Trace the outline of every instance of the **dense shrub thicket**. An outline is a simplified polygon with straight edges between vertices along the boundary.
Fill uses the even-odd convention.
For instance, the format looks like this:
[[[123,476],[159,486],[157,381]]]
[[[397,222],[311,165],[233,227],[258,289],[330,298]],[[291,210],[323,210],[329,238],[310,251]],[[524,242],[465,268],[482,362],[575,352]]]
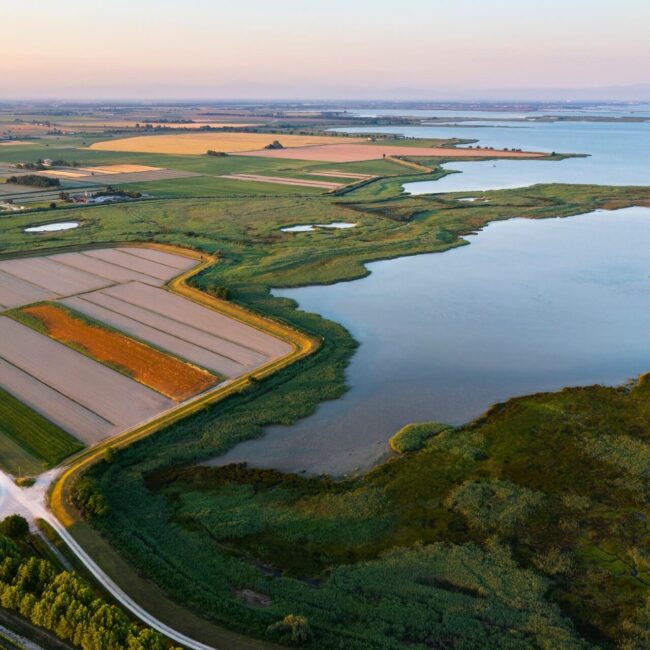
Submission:
[[[88,517],[105,516],[108,512],[108,508],[105,496],[101,492],[95,482],[90,478],[86,476],[82,476],[76,480],[71,491],[71,497],[74,503],[84,515]]]
[[[51,178],[34,174],[25,174],[27,175],[11,176],[7,178],[6,183],[23,185],[42,188],[59,187],[61,182],[56,178]]]

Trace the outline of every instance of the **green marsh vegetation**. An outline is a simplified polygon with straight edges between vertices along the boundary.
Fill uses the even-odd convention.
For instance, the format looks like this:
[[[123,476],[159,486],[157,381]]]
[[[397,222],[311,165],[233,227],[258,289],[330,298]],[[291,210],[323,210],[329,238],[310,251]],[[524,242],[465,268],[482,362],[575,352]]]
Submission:
[[[632,387],[572,389],[517,399],[494,407],[484,418],[463,428],[442,430],[420,451],[403,455],[362,476],[339,481],[233,466],[222,468],[197,467],[188,461],[191,453],[198,454],[218,432],[204,421],[190,421],[121,453],[110,466],[93,471],[111,507],[110,514],[97,522],[111,540],[176,593],[213,618],[262,635],[271,618],[295,612],[308,617],[316,647],[335,647],[342,638],[349,647],[398,647],[406,641],[424,647],[441,639],[469,647],[500,647],[499,634],[506,630],[512,647],[632,647],[647,631],[646,603],[650,592],[650,565],[648,554],[649,381],[643,379]],[[233,402],[214,420],[222,437],[244,435],[260,404],[266,417],[281,396],[289,403],[295,394],[286,384]],[[227,594],[243,587],[265,595],[273,604],[257,611]],[[149,521],[139,518],[141,500],[146,498]],[[175,444],[175,464],[160,457]],[[197,429],[202,437],[192,446],[184,442]],[[177,463],[183,446],[187,462]]]
[[[413,423],[406,425],[393,435],[389,441],[390,446],[393,451],[400,453],[406,453],[420,450],[435,436],[450,428],[447,425],[435,422],[425,422],[423,423]]]
[[[401,196],[398,187],[414,174],[402,167],[401,178],[381,180],[339,197],[329,195],[153,200],[139,204],[83,208],[84,228],[30,240],[20,231],[24,216],[0,221],[0,236],[8,252],[148,239],[184,245],[215,254],[220,261],[195,279],[202,289],[226,287],[231,299],[323,338],[317,353],[225,400],[119,452],[90,471],[91,485],[102,493],[106,506],[89,518],[93,525],[144,575],[212,621],[263,638],[292,628],[287,616],[304,617],[309,626],[308,647],[354,649],[415,647],[520,648],[643,647],[648,645],[648,552],[647,437],[650,433],[647,380],[622,388],[591,387],[517,399],[493,408],[484,418],[459,429],[445,429],[428,439],[422,449],[407,452],[364,475],[339,481],[232,466],[218,469],[196,465],[242,440],[262,435],[265,425],[289,424],[313,411],[319,402],[338,397],[345,391],[344,371],[356,344],[345,329],[316,315],[297,311],[291,301],[271,297],[269,287],[335,282],[364,276],[366,261],[444,250],[463,244],[462,236],[498,219],[568,216],[600,208],[650,204],[649,189],[554,185],[481,193],[490,203],[459,204],[454,195]],[[292,234],[279,232],[285,224],[355,220],[357,229]],[[243,591],[259,595],[254,603]]]

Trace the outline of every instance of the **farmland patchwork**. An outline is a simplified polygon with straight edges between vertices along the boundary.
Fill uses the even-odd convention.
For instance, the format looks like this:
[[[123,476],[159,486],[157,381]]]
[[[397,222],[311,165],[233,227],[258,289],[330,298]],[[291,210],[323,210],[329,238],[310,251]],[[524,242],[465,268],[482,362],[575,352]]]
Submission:
[[[239,321],[163,288],[164,283],[197,265],[196,259],[151,248],[121,247],[0,261],[0,393],[8,396],[0,402],[0,415],[6,420],[19,402],[22,406],[21,421],[32,420],[31,427],[60,437],[58,457],[48,458],[16,432],[0,429],[0,443],[22,446],[26,453],[47,465],[77,449],[71,435],[83,444],[92,444],[132,428],[217,385],[247,373],[291,352],[291,345]]]

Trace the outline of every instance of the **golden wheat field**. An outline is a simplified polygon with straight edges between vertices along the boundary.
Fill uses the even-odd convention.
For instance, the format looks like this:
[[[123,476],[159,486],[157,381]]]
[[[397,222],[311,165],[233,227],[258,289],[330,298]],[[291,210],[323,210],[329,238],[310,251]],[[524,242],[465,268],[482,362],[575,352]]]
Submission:
[[[83,167],[84,171],[102,174],[116,174],[129,173],[153,171],[157,171],[162,168],[144,165],[130,164],[112,164],[114,165],[109,165],[90,167]]]
[[[191,133],[141,136],[98,142],[91,145],[89,149],[113,151],[170,154],[203,154],[210,150],[232,153],[263,149],[267,145],[278,139],[284,147],[301,147],[313,145],[333,144],[344,141],[340,138],[323,136],[309,136],[254,133],[227,133]],[[345,142],[358,142],[363,140],[355,138],[345,138]]]

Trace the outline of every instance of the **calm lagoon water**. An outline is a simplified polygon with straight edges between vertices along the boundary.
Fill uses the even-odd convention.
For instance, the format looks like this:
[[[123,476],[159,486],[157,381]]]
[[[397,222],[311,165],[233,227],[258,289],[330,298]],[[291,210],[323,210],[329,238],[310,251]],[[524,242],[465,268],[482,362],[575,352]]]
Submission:
[[[461,138],[478,140],[480,146],[519,148],[529,150],[589,154],[587,158],[572,158],[561,161],[513,161],[453,162],[445,167],[463,173],[450,175],[438,181],[428,181],[405,184],[405,191],[415,194],[500,189],[526,186],[538,183],[571,183],[617,185],[650,185],[650,123],[597,123],[593,122],[525,123],[510,122],[502,126],[461,126],[375,127],[373,132],[398,133],[413,137]],[[351,133],[368,132],[368,128],[355,128],[341,129]]]
[[[404,116],[424,119],[433,117],[438,118],[471,117],[492,119],[537,117],[550,115],[588,117],[650,117],[650,104],[643,103],[628,105],[624,104],[614,105],[595,105],[576,108],[569,105],[558,108],[541,107],[536,110],[527,111],[505,110],[477,110],[445,109],[349,109],[349,113],[356,116],[365,117]]]
[[[361,344],[346,372],[350,389],[341,399],[320,405],[315,414],[289,427],[271,426],[263,439],[243,443],[213,463],[244,462],[291,471],[328,472],[336,475],[368,467],[388,453],[387,439],[407,422],[433,420],[459,424],[478,416],[493,403],[515,396],[576,385],[621,384],[650,369],[650,208],[632,208],[613,212],[600,212],[568,218],[536,221],[517,219],[489,224],[482,232],[466,238],[470,244],[441,254],[430,254],[369,264],[369,278],[325,287],[308,287],[274,292],[295,299],[303,309],[344,324]],[[405,188],[412,193],[463,191],[465,199],[475,198],[475,191],[525,186],[541,182],[650,185],[650,123],[529,123],[503,120],[511,115],[495,115],[491,126],[353,128],[348,132],[382,131],[410,136],[478,139],[483,146],[591,154],[561,162],[513,161],[450,163],[448,168],[463,171],[434,182],[410,183]],[[647,112],[648,106],[632,108],[629,113],[610,107],[600,109],[617,115]]]
[[[517,219],[489,224],[481,233],[466,238],[472,244],[438,254],[429,254],[370,264],[371,276],[361,280],[329,286],[276,291],[276,295],[294,298],[304,310],[317,312],[346,326],[361,344],[346,374],[351,388],[341,399],[320,405],[315,414],[290,427],[270,427],[263,439],[243,443],[215,463],[246,461],[260,466],[338,474],[369,466],[387,452],[387,439],[401,426],[411,421],[437,420],[458,425],[482,413],[489,405],[513,396],[591,383],[619,384],[650,369],[650,208],[632,208],[613,212],[602,211],[565,219],[531,220]]]

